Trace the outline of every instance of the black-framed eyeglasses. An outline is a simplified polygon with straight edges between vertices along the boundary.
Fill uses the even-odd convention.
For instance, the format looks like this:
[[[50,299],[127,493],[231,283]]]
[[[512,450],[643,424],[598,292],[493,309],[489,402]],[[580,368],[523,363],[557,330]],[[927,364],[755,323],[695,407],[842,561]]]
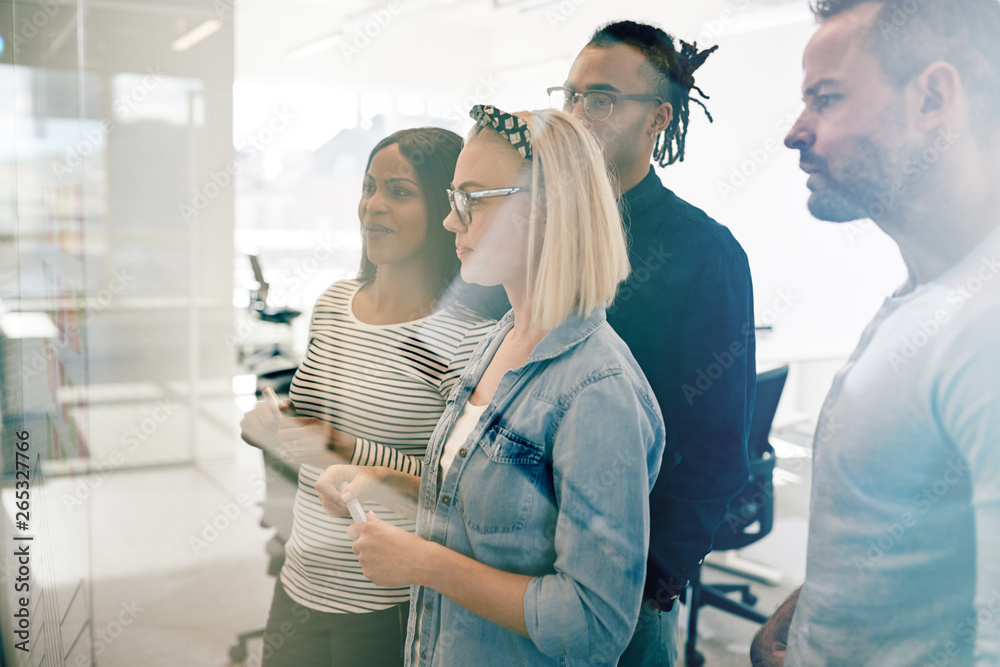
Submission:
[[[619,95],[603,91],[592,90],[581,93],[565,87],[559,86],[547,88],[551,107],[571,112],[579,100],[583,99],[585,115],[591,120],[597,122],[604,121],[611,115],[615,103],[619,101],[654,101],[660,104],[664,101],[657,95]]]
[[[506,196],[520,192],[525,192],[530,190],[530,188],[524,187],[508,187],[510,188],[491,189],[472,192],[467,192],[460,190],[447,189],[448,198],[452,209],[456,211],[459,219],[464,225],[469,226],[471,223],[471,204],[474,200],[486,198]]]

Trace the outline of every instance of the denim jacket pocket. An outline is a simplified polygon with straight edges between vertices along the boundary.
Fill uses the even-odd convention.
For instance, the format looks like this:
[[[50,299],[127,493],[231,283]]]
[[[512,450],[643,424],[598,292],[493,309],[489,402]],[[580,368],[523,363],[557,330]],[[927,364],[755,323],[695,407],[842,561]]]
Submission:
[[[468,527],[481,534],[514,532],[525,527],[539,493],[540,476],[545,469],[545,448],[494,424],[477,443],[478,454],[470,458],[462,475],[471,474],[478,483],[474,488],[464,490],[459,506]]]

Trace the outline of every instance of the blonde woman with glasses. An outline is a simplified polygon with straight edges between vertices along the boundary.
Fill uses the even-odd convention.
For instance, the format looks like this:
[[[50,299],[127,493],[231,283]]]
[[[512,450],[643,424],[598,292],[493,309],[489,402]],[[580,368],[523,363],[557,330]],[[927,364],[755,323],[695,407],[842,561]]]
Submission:
[[[637,619],[644,578],[648,537],[648,495],[658,472],[663,445],[663,422],[652,392],[629,350],[605,320],[605,309],[629,270],[622,225],[599,147],[587,129],[570,115],[550,110],[511,115],[479,105],[471,112],[477,124],[459,157],[450,196],[453,209],[443,224],[454,233],[463,279],[482,285],[502,285],[513,307],[480,344],[450,397],[429,445],[421,478],[386,468],[330,466],[315,484],[327,513],[346,516],[348,500],[372,501],[417,519],[417,534],[406,533],[369,513],[368,521],[347,528],[365,575],[381,586],[413,585],[407,641],[407,665],[517,664],[545,665],[614,664],[628,642]]]

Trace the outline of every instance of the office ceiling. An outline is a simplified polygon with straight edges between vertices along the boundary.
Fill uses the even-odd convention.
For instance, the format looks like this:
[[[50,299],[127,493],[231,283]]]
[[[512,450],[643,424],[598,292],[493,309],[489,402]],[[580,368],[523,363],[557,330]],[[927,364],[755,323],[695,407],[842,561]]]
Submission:
[[[335,3],[322,0],[236,0],[236,70],[238,79],[270,82],[300,79],[323,80],[410,92],[427,92],[468,89],[482,75],[493,73],[510,76],[550,68],[559,76],[597,24],[626,17],[655,23],[683,39],[717,42],[726,36],[785,21],[800,21],[809,13],[806,0],[583,0],[339,0]]]

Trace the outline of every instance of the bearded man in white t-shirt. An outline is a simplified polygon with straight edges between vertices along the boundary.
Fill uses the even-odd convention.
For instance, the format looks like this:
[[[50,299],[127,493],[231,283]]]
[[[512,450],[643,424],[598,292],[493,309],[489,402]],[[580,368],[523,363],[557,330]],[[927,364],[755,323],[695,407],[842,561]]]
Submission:
[[[754,665],[1000,665],[1000,259],[1000,4],[995,0],[823,0],[813,8],[821,25],[805,49],[803,90],[806,107],[784,142],[800,154],[800,167],[808,173],[809,209],[816,218],[840,223],[869,217],[898,244],[909,279],[885,302],[833,384],[822,411],[816,436],[806,580],[761,629],[750,652]]]

